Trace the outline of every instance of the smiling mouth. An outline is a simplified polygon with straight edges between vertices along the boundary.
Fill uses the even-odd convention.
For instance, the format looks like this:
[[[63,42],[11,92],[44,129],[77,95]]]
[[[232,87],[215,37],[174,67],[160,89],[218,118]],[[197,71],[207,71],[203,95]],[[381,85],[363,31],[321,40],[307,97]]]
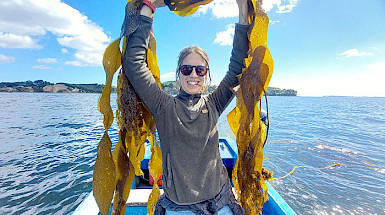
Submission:
[[[190,85],[197,85],[200,83],[197,81],[188,81],[186,82]]]

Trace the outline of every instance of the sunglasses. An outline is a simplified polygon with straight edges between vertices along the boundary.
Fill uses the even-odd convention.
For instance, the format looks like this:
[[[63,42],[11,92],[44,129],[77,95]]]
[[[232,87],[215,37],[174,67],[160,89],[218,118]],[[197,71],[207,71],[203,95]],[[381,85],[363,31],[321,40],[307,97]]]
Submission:
[[[197,66],[187,65],[183,65],[179,67],[179,70],[183,75],[188,76],[192,73],[193,69],[194,68],[195,68],[196,74],[199,76],[204,76],[208,73],[206,72],[210,69],[208,67],[199,65]]]

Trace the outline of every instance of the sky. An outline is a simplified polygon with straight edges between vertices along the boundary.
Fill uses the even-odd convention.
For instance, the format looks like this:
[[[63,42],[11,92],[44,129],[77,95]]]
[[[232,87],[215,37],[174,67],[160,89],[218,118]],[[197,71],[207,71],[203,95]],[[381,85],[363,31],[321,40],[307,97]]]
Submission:
[[[385,97],[385,0],[264,0],[263,6],[270,19],[267,44],[274,58],[274,71],[269,86],[296,90],[299,96],[364,96]],[[54,83],[62,82],[71,83],[105,83],[105,75],[102,64],[102,56],[107,45],[119,36],[124,14],[125,0],[0,0],[0,82],[32,81],[40,79]],[[153,28],[157,44],[158,63],[161,73],[161,82],[175,80],[175,70],[179,51],[188,45],[197,45],[206,50],[210,57],[210,69],[213,79],[212,84],[218,85],[227,71],[231,50],[235,24],[238,20],[238,12],[236,0],[213,0],[210,4],[200,7],[196,13],[188,17],[180,17],[173,13],[166,7],[158,8],[155,14]]]

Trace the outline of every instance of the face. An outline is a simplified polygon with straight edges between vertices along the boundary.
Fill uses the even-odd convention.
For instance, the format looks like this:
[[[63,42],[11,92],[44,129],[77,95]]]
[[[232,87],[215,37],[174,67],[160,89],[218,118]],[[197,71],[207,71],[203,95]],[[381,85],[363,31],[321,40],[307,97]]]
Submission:
[[[184,75],[179,72],[179,76],[181,84],[182,89],[186,92],[190,94],[195,94],[200,93],[200,91],[204,83],[205,76],[198,76],[196,73],[196,69],[195,66],[191,74],[187,76]],[[203,59],[199,54],[195,53],[191,53],[185,57],[181,65],[203,66],[205,66],[205,63]]]

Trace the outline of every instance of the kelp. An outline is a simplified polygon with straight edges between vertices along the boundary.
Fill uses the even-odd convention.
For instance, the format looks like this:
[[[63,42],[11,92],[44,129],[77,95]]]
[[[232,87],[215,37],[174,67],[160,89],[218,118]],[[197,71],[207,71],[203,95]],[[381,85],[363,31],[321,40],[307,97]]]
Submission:
[[[113,210],[112,214],[124,214],[126,208],[126,204],[135,175],[144,175],[140,167],[145,153],[145,140],[149,139],[151,146],[151,158],[149,164],[149,171],[155,178],[159,178],[162,173],[162,164],[160,148],[156,141],[155,134],[156,127],[153,117],[138,96],[127,78],[121,65],[121,61],[123,54],[120,50],[120,45],[121,39],[117,39],[110,44],[106,49],[103,59],[103,63],[106,74],[106,85],[99,99],[98,107],[104,118],[105,134],[99,144],[98,149],[98,155],[95,163],[93,181],[93,193],[101,214],[108,214],[112,199],[113,199]],[[114,73],[121,67],[118,79],[118,92],[116,117],[120,128],[119,133],[119,139],[111,155],[112,143],[108,135],[108,130],[113,122],[113,113],[110,104],[111,85]],[[140,1],[129,1],[126,8],[126,17],[129,23],[125,22],[122,29],[123,45],[123,51],[125,48],[125,42],[127,38],[137,27],[138,23],[137,18],[140,5]],[[160,73],[157,65],[155,37],[151,36],[149,47],[146,52],[147,64],[160,87]],[[152,214],[157,200],[160,195],[159,187],[155,184],[149,198],[148,209],[148,214]]]
[[[164,0],[165,3],[169,8],[172,11],[176,14],[180,16],[188,16],[196,12],[198,8],[200,5],[204,5],[209,3],[213,0]]]
[[[237,91],[237,105],[227,116],[230,127],[236,136],[238,151],[237,161],[233,171],[233,181],[236,195],[246,214],[261,214],[263,205],[268,200],[267,187],[264,180],[272,177],[272,173],[262,167],[263,159],[263,148],[265,140],[265,131],[266,127],[260,119],[260,112],[258,104],[264,94],[272,75],[273,69],[273,60],[270,52],[267,46],[267,33],[269,21],[267,15],[262,8],[262,0],[255,1],[248,1],[249,7],[248,17],[250,25],[248,33],[249,45],[248,57],[244,60],[245,64],[245,68],[239,78],[240,85]]]
[[[105,130],[103,137],[98,146],[98,153],[94,168],[93,185],[94,196],[102,215],[108,214],[111,202],[113,198],[113,214],[124,214],[125,209],[131,186],[135,176],[144,175],[139,165],[143,159],[145,150],[144,144],[146,139],[150,140],[151,148],[151,158],[149,162],[149,172],[156,179],[162,175],[162,162],[160,149],[155,137],[155,122],[149,111],[137,95],[121,67],[123,55],[120,49],[121,38],[123,37],[123,51],[125,47],[125,41],[138,26],[139,9],[143,3],[139,0],[129,0],[126,7],[126,14],[122,29],[121,37],[113,42],[107,47],[103,57],[103,63],[106,74],[106,82],[105,87],[99,99],[98,107],[104,118],[103,122]],[[240,77],[240,89],[237,94],[237,106],[228,116],[228,121],[232,130],[237,136],[238,156],[236,165],[233,174],[235,189],[241,204],[245,210],[246,214],[254,214],[261,211],[263,204],[267,199],[267,188],[262,176],[271,177],[270,173],[262,168],[264,127],[259,119],[259,110],[256,104],[265,92],[273,70],[273,63],[271,55],[266,45],[267,37],[268,18],[261,8],[262,0],[248,0],[249,8],[249,19],[251,26],[248,33],[249,47],[248,58],[244,60],[246,67]],[[119,139],[111,155],[112,143],[108,135],[108,130],[113,122],[113,114],[110,104],[111,85],[114,74],[120,68],[121,72],[118,78],[118,92],[116,117],[120,128],[119,133]],[[193,14],[199,6],[210,2],[213,0],[166,0],[165,2],[171,11],[181,16],[187,16]],[[146,53],[147,64],[160,87],[160,73],[157,63],[155,39],[151,33],[149,47]],[[159,186],[155,182],[147,204],[147,214],[152,214],[156,203],[160,195]]]
[[[103,57],[103,63],[106,74],[106,82],[104,90],[99,98],[98,107],[104,118],[103,122],[105,130],[106,130],[97,148],[97,157],[94,168],[93,181],[93,189],[94,197],[99,207],[100,212],[103,214],[108,214],[112,198],[114,194],[116,173],[115,166],[111,153],[112,143],[108,134],[108,130],[113,122],[113,112],[110,103],[111,86],[113,77],[114,74],[121,64],[121,58],[119,48],[119,40],[116,40],[107,47]]]
[[[112,144],[107,132],[106,130],[103,137],[98,146],[98,152],[97,157],[94,168],[93,183],[93,189],[94,197],[97,203],[98,203],[99,209],[102,214],[108,214],[109,209],[111,200],[114,194],[115,186],[114,179],[115,181],[116,175],[115,166],[111,154],[111,148]]]

